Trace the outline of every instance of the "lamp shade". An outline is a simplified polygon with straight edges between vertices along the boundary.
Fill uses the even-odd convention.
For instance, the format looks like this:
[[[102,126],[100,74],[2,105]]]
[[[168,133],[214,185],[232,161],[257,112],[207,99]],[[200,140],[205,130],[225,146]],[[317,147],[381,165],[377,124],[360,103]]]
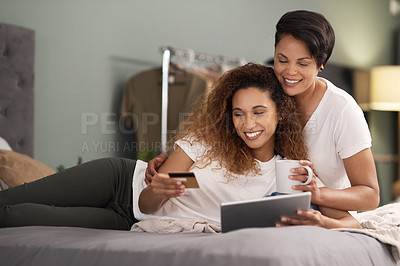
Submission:
[[[370,109],[376,110],[391,111],[400,111],[400,66],[394,65],[392,66],[379,66],[371,68],[370,77]]]

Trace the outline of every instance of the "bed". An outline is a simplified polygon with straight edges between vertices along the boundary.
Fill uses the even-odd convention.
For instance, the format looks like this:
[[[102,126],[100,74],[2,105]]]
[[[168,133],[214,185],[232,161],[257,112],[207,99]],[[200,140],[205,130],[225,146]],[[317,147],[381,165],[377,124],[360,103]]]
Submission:
[[[397,224],[400,220],[399,205],[392,205],[383,216],[388,215],[387,227],[381,229],[391,232],[392,237],[388,237],[379,230],[372,228],[374,223],[366,230],[329,230],[317,227],[303,226],[276,228],[248,228],[221,234],[203,233],[153,233],[65,227],[34,226],[28,227],[0,228],[0,265],[7,265],[181,265],[327,265],[400,265],[399,251],[400,247],[400,230]],[[17,182],[30,182],[21,178],[40,163],[32,158],[33,154],[33,52],[34,34],[32,30],[11,25],[1,24],[0,29],[0,66],[0,136],[8,146],[3,145],[3,149],[16,155],[8,161],[14,162],[19,161],[31,163],[22,167],[20,162],[9,171],[8,178],[14,179],[11,170],[17,170],[21,179]],[[15,90],[19,93],[10,98],[10,90]],[[383,213],[370,213],[381,218]],[[32,66],[19,69],[20,64]],[[24,77],[23,82],[18,82],[18,77]],[[17,84],[26,88],[15,88]],[[41,173],[32,178],[40,178]],[[8,182],[10,186],[16,185]]]
[[[236,265],[240,266],[247,265],[361,265],[396,265],[387,246],[366,235],[304,226],[305,227],[271,228],[262,228],[244,229],[222,234],[188,233],[163,234],[86,229],[82,228],[29,227],[0,229],[0,256],[2,265],[133,265]]]

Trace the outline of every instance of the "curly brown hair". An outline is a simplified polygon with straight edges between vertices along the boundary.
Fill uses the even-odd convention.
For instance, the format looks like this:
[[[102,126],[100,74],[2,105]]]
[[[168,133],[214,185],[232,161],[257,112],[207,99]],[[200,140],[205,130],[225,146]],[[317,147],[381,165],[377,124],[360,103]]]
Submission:
[[[201,157],[200,161],[204,167],[208,165],[213,161],[217,161],[221,167],[225,168],[228,174],[241,175],[256,174],[259,170],[259,165],[253,156],[252,149],[248,147],[236,132],[232,119],[232,98],[236,91],[250,87],[254,87],[264,91],[268,91],[271,98],[275,103],[277,108],[278,114],[281,118],[278,123],[275,133],[275,153],[291,159],[308,159],[307,149],[303,139],[302,128],[299,117],[294,98],[286,95],[280,85],[274,73],[273,68],[258,64],[250,63],[228,71],[220,77],[211,92],[206,96],[204,100],[199,100],[195,105],[192,113],[180,126],[175,136],[170,143],[180,139],[190,142],[193,138],[211,148]]]

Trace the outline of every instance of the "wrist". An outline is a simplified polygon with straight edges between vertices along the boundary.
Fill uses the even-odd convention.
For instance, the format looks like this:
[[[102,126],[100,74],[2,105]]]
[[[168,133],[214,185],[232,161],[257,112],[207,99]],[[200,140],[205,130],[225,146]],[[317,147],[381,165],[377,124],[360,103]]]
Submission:
[[[139,197],[139,203],[138,201],[140,211],[143,213],[147,214],[151,214],[160,209],[167,199],[168,198],[159,197],[161,196],[156,194],[158,193],[154,193],[154,188],[151,186],[149,186],[143,190]]]
[[[326,189],[325,187],[321,187],[323,188],[319,188],[319,192],[315,198],[315,200],[314,204],[319,205],[325,206],[324,201],[325,203],[324,197]]]
[[[160,206],[168,199],[167,197],[154,192],[154,187],[150,186],[147,188],[150,190],[150,194],[152,198],[152,202],[153,202],[157,204],[157,202]]]
[[[329,229],[340,227],[339,225],[338,227],[337,221],[334,219],[324,216],[323,221],[322,223],[324,228]]]

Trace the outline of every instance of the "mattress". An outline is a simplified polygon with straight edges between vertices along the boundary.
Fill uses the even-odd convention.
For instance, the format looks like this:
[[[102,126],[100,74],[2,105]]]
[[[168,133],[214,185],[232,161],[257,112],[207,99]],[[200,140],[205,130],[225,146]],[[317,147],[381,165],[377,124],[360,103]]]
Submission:
[[[277,228],[248,228],[221,234],[191,233],[158,234],[152,233],[93,229],[66,227],[46,227],[35,226],[29,227],[0,228],[0,251],[1,265],[94,265],[98,266],[105,265],[200,265],[241,265],[342,265],[386,265],[397,265],[392,256],[389,247],[372,237],[363,234],[339,231],[310,226],[300,226]]]

